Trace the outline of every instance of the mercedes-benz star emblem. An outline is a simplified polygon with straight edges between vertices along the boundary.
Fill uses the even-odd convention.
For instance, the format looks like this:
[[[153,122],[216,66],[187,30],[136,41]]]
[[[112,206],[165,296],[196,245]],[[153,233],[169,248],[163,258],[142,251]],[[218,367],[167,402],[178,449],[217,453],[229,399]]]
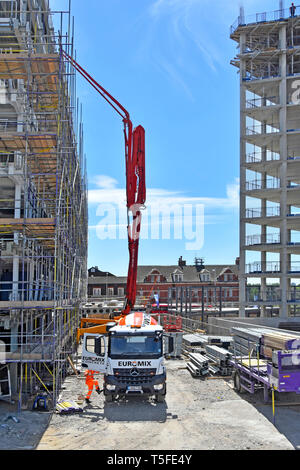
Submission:
[[[133,376],[138,376],[139,374],[138,370],[137,369],[133,369],[130,371],[130,375]]]

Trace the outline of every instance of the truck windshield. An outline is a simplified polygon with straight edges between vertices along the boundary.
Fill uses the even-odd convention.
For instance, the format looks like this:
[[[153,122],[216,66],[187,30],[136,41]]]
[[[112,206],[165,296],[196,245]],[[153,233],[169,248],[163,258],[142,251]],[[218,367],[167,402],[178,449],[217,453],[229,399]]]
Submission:
[[[155,335],[113,335],[110,339],[110,357],[114,358],[124,357],[133,358],[137,357],[148,358],[159,358],[162,354],[162,338]]]

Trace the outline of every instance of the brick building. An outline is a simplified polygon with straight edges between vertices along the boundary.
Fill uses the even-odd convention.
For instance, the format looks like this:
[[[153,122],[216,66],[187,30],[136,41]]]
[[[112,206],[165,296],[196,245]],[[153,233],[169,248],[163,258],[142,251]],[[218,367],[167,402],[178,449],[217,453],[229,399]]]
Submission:
[[[221,297],[222,303],[230,305],[238,303],[239,299],[239,282],[238,278],[239,258],[234,265],[205,265],[202,259],[195,259],[194,265],[187,265],[181,256],[177,265],[161,265],[139,266],[137,276],[137,298],[144,300],[154,296],[152,294],[158,294],[161,303],[167,303],[170,293],[175,297],[176,288],[182,289],[182,293],[188,290],[192,303],[201,303],[203,296],[205,304],[214,304],[219,303]],[[119,277],[101,271],[96,267],[89,270],[88,296],[90,300],[95,299],[99,300],[103,299],[122,298],[126,293],[126,289],[127,277]]]

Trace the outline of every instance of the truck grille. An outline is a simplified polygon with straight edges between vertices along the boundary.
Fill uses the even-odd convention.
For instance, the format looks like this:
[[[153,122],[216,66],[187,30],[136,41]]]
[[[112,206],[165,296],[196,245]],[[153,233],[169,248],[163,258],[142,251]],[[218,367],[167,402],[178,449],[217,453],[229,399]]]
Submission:
[[[114,375],[120,384],[135,385],[146,384],[151,382],[156,373],[156,369],[129,368],[130,369],[114,369]]]

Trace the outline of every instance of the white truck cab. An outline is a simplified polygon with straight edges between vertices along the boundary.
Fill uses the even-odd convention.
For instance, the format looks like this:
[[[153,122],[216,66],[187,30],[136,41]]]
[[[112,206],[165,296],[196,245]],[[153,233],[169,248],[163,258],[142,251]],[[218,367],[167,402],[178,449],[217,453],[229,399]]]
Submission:
[[[104,394],[107,401],[112,401],[116,396],[141,395],[154,395],[158,402],[162,402],[166,394],[166,372],[164,364],[164,352],[172,353],[173,347],[173,338],[168,337],[168,342],[164,341],[164,335],[163,328],[150,316],[140,311],[123,318],[116,324],[112,324],[106,336],[95,334],[84,334],[82,360],[82,367],[88,369],[104,373]],[[167,351],[163,350],[167,342]]]

